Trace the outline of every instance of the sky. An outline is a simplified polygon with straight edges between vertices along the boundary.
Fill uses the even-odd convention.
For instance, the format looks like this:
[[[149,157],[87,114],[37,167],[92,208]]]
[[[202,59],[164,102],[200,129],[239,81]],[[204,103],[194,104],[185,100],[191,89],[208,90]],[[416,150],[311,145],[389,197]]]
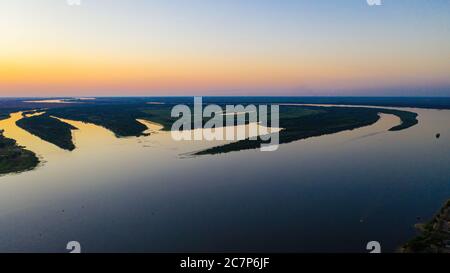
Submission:
[[[0,0],[0,96],[70,96],[249,95],[300,95],[425,96],[450,96],[450,0],[382,0],[381,6],[371,6],[364,0],[81,0],[81,6],[69,6],[66,0]]]

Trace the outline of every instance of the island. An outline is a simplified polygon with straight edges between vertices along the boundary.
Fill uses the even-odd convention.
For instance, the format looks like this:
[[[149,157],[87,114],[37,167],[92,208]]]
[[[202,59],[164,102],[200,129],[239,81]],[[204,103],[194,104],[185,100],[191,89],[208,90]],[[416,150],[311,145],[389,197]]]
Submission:
[[[400,131],[412,127],[418,123],[417,114],[412,112],[399,110],[358,107],[332,107],[310,106],[296,106],[280,106],[280,127],[284,129],[279,133],[279,138],[280,144],[283,144],[312,137],[320,136],[358,128],[371,125],[379,120],[379,113],[390,114],[395,115],[400,118],[401,124],[390,128],[389,131]],[[246,139],[211,148],[193,153],[194,156],[205,155],[212,155],[259,148],[264,142],[260,140],[252,140]]]
[[[72,130],[78,129],[73,126],[45,114],[40,116],[25,117],[21,119],[16,122],[17,126],[18,126],[34,135],[59,147],[63,149],[71,151],[75,149],[75,146],[72,139]]]
[[[17,144],[15,140],[7,138],[3,135],[3,131],[0,129],[0,175],[11,173],[16,173],[31,170],[35,168],[39,164],[39,160],[37,156],[32,152],[23,148]]]
[[[59,104],[54,107],[45,108],[45,114],[39,116],[25,117],[17,122],[18,126],[37,136],[62,148],[70,151],[75,149],[71,132],[76,128],[57,119],[59,118],[90,123],[103,127],[111,131],[118,137],[135,137],[147,135],[147,127],[137,120],[147,120],[163,125],[162,130],[169,131],[173,123],[177,118],[171,117],[171,109],[179,103],[184,103],[193,108],[192,98],[166,98],[160,99],[160,103],[148,103],[148,99],[142,98],[100,98],[87,103]],[[280,144],[288,143],[306,138],[335,133],[346,130],[350,130],[373,124],[378,121],[380,113],[396,115],[402,120],[401,124],[390,129],[390,131],[399,131],[412,127],[418,123],[417,114],[413,112],[400,110],[364,107],[332,107],[296,105],[280,105],[280,125],[283,129],[280,133]],[[210,155],[257,148],[261,147],[262,141],[246,139],[220,146],[197,152],[193,155]],[[250,103],[261,104],[274,104],[278,99],[264,101],[260,98],[254,98],[256,102],[246,101],[243,97],[241,104],[245,106]],[[228,104],[240,103],[219,98],[215,98],[211,102],[223,107]],[[203,118],[204,124],[209,118]],[[151,101],[157,101],[154,97]]]

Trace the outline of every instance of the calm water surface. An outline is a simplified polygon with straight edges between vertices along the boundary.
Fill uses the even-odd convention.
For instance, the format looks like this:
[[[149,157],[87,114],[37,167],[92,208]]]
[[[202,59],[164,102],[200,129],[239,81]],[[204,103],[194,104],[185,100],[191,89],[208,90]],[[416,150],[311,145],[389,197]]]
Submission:
[[[283,145],[275,152],[245,151],[219,155],[188,158],[180,155],[217,144],[198,142],[174,142],[167,132],[157,132],[148,137],[117,139],[106,129],[90,124],[67,121],[80,129],[73,132],[77,150],[66,152],[27,133],[14,125],[20,114],[14,114],[10,119],[0,121],[0,128],[5,128],[5,133],[38,154],[44,162],[34,171],[0,177],[0,251],[66,252],[65,247],[68,241],[80,241],[84,252],[182,252],[215,251],[328,252],[365,251],[366,242],[374,240],[381,242],[383,251],[391,251],[416,234],[412,225],[418,221],[417,217],[430,218],[450,196],[450,111],[411,109],[419,114],[419,125],[400,132],[386,132],[389,128],[399,123],[399,119],[391,115],[383,115],[378,123],[364,128],[309,139]],[[441,132],[440,140],[434,136]]]

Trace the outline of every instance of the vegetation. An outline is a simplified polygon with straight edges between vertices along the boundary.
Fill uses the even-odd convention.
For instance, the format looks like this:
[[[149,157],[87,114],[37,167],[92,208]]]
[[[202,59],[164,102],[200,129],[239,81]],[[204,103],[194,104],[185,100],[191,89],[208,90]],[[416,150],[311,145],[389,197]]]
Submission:
[[[397,126],[390,128],[389,131],[398,131],[406,129],[418,124],[417,115],[418,117],[417,113],[406,111],[395,110],[387,109],[380,109],[378,110],[382,113],[388,114],[392,114],[398,116],[401,120],[401,124]]]
[[[173,106],[181,103],[192,106],[192,97],[156,98],[137,97],[139,98],[99,98],[81,103],[67,104],[59,104],[33,103],[34,108],[46,107],[46,115],[19,120],[18,125],[31,133],[64,149],[71,150],[75,148],[72,142],[71,130],[76,129],[71,126],[51,117],[51,116],[91,123],[104,127],[112,131],[118,137],[140,136],[145,134],[147,127],[136,120],[145,119],[163,125],[163,130],[170,130],[172,123],[177,119],[171,117],[170,113]],[[287,143],[301,139],[353,129],[375,123],[378,119],[378,112],[397,115],[402,121],[401,125],[393,127],[389,131],[398,131],[408,128],[417,124],[417,113],[388,109],[373,109],[358,107],[331,107],[282,105],[280,116],[280,127],[285,129],[280,134],[280,143]],[[303,103],[337,103],[350,104],[361,103],[371,105],[398,103],[402,101],[391,98],[317,98],[291,97],[204,97],[204,103],[216,103],[221,106],[228,104],[236,104]],[[196,154],[212,154],[256,148],[260,147],[260,141],[244,140],[200,152]],[[18,99],[0,101],[6,107],[0,114],[7,116],[12,111],[20,107],[24,110],[31,108],[30,104]],[[443,107],[448,104],[434,100],[406,99],[409,107],[413,103],[422,106],[427,105],[432,106],[438,104]]]
[[[39,164],[39,160],[34,153],[23,148],[17,145],[15,140],[7,138],[3,136],[3,133],[0,129],[0,175],[16,172],[20,172],[33,169]]]
[[[420,235],[406,243],[400,250],[401,252],[412,253],[450,253],[450,199],[433,218],[430,222],[423,224],[417,224],[416,226],[421,233]]]
[[[350,130],[373,124],[379,119],[378,113],[383,113],[396,115],[402,120],[401,124],[390,129],[390,131],[397,131],[406,129],[417,124],[417,114],[411,112],[395,110],[352,107],[326,107],[304,106],[282,106],[280,109],[280,127],[285,129],[279,133],[280,140],[280,144],[288,143],[299,140],[338,132],[346,130]],[[259,148],[263,142],[260,140],[249,140],[247,139],[197,152],[193,155],[203,155],[225,153],[242,150]]]
[[[30,117],[21,119],[22,120],[17,121],[17,125],[23,129],[38,137],[55,145],[63,149],[71,151],[75,149],[75,145],[73,144],[71,131],[77,129],[73,126],[51,117],[46,114],[43,115]]]
[[[135,119],[147,119],[162,124],[166,128],[170,128],[171,123],[169,118],[170,116],[170,109],[161,109],[157,106],[153,106],[142,104],[130,104],[126,105],[95,105],[60,108],[48,110],[47,114],[66,119],[74,120],[91,123],[104,127],[112,131],[118,137],[141,136],[148,128]],[[155,108],[154,112],[148,111],[151,107]]]

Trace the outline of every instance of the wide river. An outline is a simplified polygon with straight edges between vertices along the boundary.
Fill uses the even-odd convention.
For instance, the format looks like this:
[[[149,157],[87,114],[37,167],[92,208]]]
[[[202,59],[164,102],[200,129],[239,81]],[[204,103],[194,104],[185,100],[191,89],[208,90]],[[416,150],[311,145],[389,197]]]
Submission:
[[[408,109],[418,113],[419,124],[404,131],[388,132],[389,128],[399,123],[399,119],[391,115],[381,115],[380,121],[371,126],[282,145],[277,152],[244,151],[212,156],[188,157],[182,155],[214,144],[203,142],[174,142],[168,132],[157,132],[147,137],[117,139],[109,130],[90,124],[68,121],[80,129],[73,132],[77,149],[72,152],[64,151],[31,135],[14,125],[20,117],[19,112],[0,122],[0,128],[5,129],[5,134],[39,155],[43,162],[39,167],[32,171],[0,177],[0,252],[67,252],[66,245],[69,241],[80,241],[83,252],[202,252],[212,251],[267,252],[364,252],[368,241],[380,241],[383,252],[390,252],[415,235],[414,223],[430,218],[450,196],[450,111],[442,110]]]

